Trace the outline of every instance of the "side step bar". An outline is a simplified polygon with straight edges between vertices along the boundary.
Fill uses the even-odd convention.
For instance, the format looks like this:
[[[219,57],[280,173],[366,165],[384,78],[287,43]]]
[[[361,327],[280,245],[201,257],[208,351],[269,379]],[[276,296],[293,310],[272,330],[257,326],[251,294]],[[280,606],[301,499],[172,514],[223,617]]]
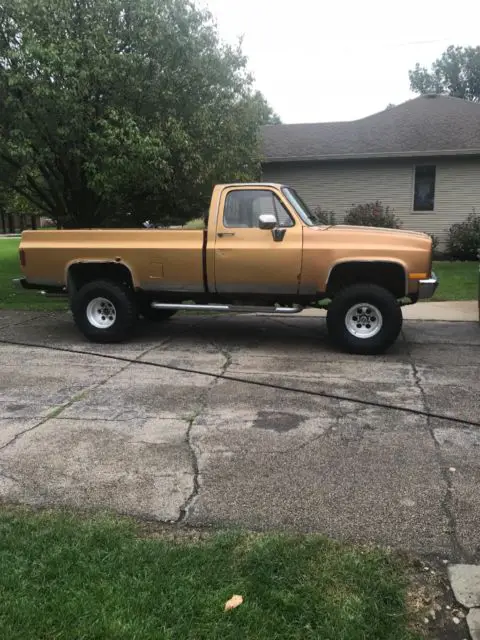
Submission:
[[[303,307],[299,305],[295,305],[291,307],[287,307],[275,306],[271,307],[251,306],[220,304],[186,304],[162,303],[152,302],[151,307],[155,309],[182,310],[190,310],[238,313],[269,313],[286,315],[299,313],[303,311]]]
[[[39,293],[43,296],[49,298],[55,298],[64,299],[68,297],[68,294],[66,290],[62,291],[55,292],[43,290],[40,290]]]

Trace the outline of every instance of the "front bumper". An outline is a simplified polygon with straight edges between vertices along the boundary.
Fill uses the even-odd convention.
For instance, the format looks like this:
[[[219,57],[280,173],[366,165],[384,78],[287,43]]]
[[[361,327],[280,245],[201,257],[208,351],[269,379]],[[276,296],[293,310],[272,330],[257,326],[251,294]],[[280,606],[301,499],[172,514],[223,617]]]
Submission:
[[[431,277],[426,279],[419,280],[418,299],[427,299],[431,298],[434,294],[438,286],[439,282],[434,272],[432,272]]]

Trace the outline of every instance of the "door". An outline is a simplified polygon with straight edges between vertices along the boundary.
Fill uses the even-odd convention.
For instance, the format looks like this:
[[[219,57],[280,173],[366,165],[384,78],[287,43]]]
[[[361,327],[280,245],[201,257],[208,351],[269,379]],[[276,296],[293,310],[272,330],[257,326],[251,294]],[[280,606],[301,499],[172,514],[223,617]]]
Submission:
[[[297,294],[299,287],[302,253],[302,226],[291,215],[276,193],[269,189],[252,187],[248,189],[242,188],[225,189],[221,197],[215,240],[215,280],[216,292],[224,294]],[[277,219],[279,228],[272,230],[259,228],[259,217],[264,214],[273,214]]]

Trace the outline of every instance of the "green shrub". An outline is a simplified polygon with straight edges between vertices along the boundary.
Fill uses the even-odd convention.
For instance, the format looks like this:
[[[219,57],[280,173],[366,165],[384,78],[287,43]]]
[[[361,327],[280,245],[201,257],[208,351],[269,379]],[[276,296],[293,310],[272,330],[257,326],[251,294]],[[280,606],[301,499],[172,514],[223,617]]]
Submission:
[[[432,248],[434,252],[438,249],[439,243],[440,241],[438,237],[434,234],[428,234],[430,237],[432,241]]]
[[[350,225],[390,228],[397,229],[401,228],[402,224],[399,218],[397,218],[389,207],[384,207],[379,200],[361,205],[356,205],[347,211],[344,219],[344,223]]]
[[[196,218],[198,219],[193,219],[186,223],[184,226],[185,229],[194,230],[200,230],[205,229],[205,222],[203,218]]]
[[[313,212],[314,217],[317,224],[322,225],[336,225],[336,216],[334,211],[324,209],[320,206],[317,206]]]
[[[440,241],[439,237],[434,234],[428,234],[430,237],[432,241],[432,249],[434,258],[436,258],[445,257],[443,252],[439,250]]]
[[[439,243],[440,241],[438,237],[434,234],[428,234],[432,242],[432,250],[435,251],[438,249]]]
[[[447,248],[450,258],[457,260],[476,260],[480,247],[480,216],[473,211],[463,222],[454,224],[448,230]]]

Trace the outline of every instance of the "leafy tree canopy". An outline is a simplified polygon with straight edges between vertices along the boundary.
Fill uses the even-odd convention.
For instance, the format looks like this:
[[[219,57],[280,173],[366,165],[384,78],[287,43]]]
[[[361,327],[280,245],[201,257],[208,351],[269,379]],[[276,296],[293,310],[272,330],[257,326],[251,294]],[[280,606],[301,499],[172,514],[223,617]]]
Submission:
[[[440,93],[476,102],[480,100],[480,47],[463,47],[449,46],[445,52],[432,65],[430,70],[417,63],[414,69],[409,72],[410,86],[413,91],[420,94],[433,93]]]
[[[37,210],[68,226],[136,225],[144,220],[179,221],[198,216],[206,205],[213,182],[254,179],[258,171],[258,126],[276,119],[262,95],[252,89],[252,79],[246,69],[246,60],[240,49],[221,44],[209,14],[199,10],[188,0],[3,0],[0,9],[0,181],[33,204]]]

